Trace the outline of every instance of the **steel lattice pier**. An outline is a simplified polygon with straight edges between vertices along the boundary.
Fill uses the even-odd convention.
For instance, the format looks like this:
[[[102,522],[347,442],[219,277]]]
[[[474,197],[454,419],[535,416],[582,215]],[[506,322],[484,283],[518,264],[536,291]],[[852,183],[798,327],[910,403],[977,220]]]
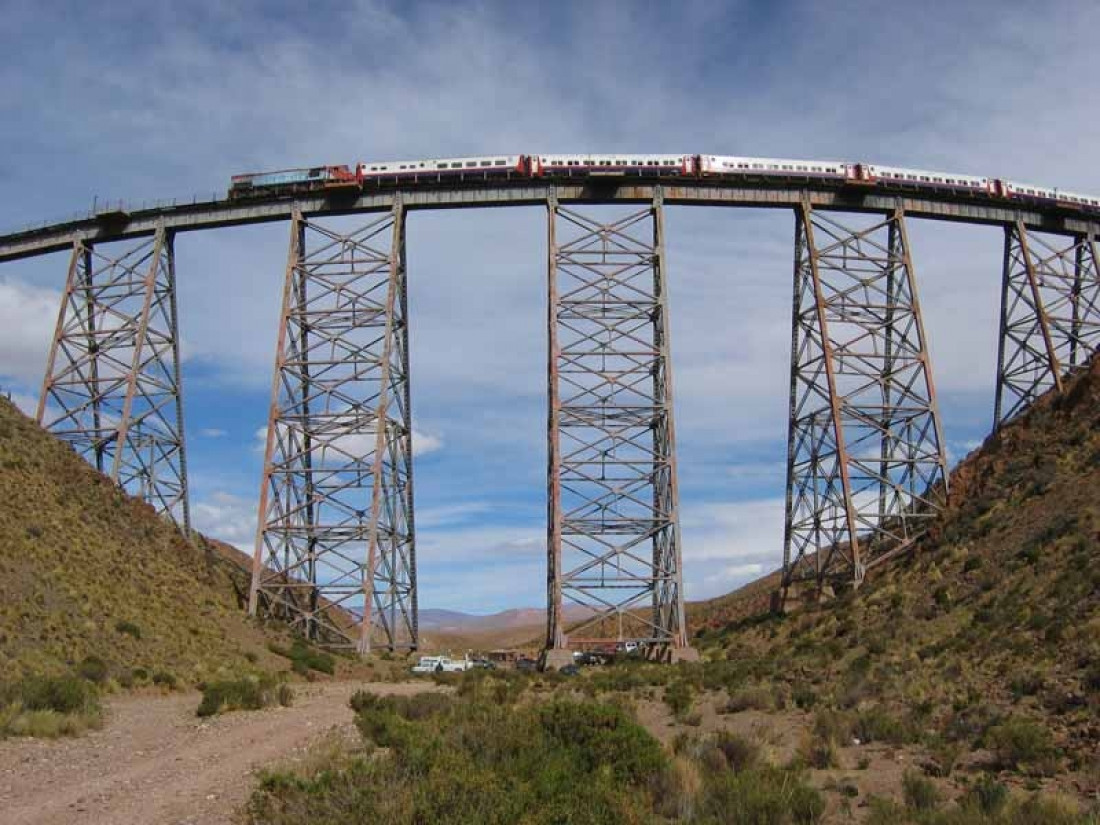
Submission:
[[[996,427],[1015,417],[1044,392],[1053,387],[1061,391],[1065,375],[1085,363],[1100,346],[1100,276],[1095,237],[1078,234],[1067,246],[1065,238],[1028,230],[1021,221],[1006,226],[1002,290],[1001,327],[994,421]]]
[[[146,500],[189,534],[190,527],[179,359],[173,234],[161,226],[152,238],[123,246],[116,258],[78,239],[73,245],[65,288],[37,412],[39,422],[130,493]]]
[[[308,638],[366,653],[375,647],[415,649],[418,645],[405,263],[404,211],[399,201],[390,213],[376,218],[351,233],[341,234],[294,214],[291,235],[265,459],[250,608],[285,618]]]
[[[783,586],[785,594],[798,582],[810,582],[818,589],[842,583],[859,586],[867,569],[905,546],[942,504],[946,485],[946,458],[903,214],[900,210],[868,227],[853,230],[805,205],[796,214],[791,396]]]
[[[686,648],[675,452],[663,211],[659,197],[648,207],[603,224],[591,215],[561,206],[551,197],[548,206],[549,289],[548,576],[548,655],[587,643],[629,639],[649,643],[657,656]],[[565,609],[574,606],[576,619],[570,628]]]

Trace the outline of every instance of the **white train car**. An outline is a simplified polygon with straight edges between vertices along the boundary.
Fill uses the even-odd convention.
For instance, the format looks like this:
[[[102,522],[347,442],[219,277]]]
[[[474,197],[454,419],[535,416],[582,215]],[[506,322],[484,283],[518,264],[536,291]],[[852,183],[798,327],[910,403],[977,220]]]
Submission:
[[[747,177],[764,176],[822,178],[844,180],[854,176],[854,167],[844,162],[729,156],[700,155],[700,175],[705,176],[743,176]]]
[[[362,162],[357,165],[357,173],[362,181],[389,179],[411,179],[461,176],[466,175],[481,177],[488,175],[527,175],[524,155],[509,156],[486,156],[455,158],[442,158],[396,161],[372,161]]]
[[[1059,189],[1057,190],[1057,199],[1059,203],[1063,203],[1077,207],[1100,208],[1100,198],[1094,196],[1078,193],[1069,192]]]
[[[695,173],[695,155],[632,154],[597,155],[593,154],[544,154],[530,156],[529,166],[532,176],[584,176],[606,174],[610,175],[639,176],[691,175]]]
[[[906,186],[914,186],[922,188],[944,188],[989,193],[993,193],[993,183],[991,179],[984,177],[878,165],[864,165],[865,179],[874,182]]]

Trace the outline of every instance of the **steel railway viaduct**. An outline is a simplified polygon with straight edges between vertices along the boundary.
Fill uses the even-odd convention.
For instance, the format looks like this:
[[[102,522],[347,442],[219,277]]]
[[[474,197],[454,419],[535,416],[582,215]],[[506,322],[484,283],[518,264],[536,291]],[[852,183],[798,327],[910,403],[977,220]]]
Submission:
[[[417,648],[418,630],[405,234],[407,214],[418,209],[544,205],[547,211],[548,579],[547,664],[562,664],[572,647],[607,639],[637,639],[666,660],[690,657],[683,603],[664,210],[668,204],[784,209],[794,214],[794,273],[783,591],[809,593],[859,585],[870,568],[906,548],[945,499],[948,468],[905,221],[916,218],[1002,226],[1005,233],[994,426],[1010,419],[1100,347],[1099,217],[976,196],[803,181],[742,183],[631,179],[555,181],[444,181],[428,186],[371,189],[345,196],[213,201],[130,211],[108,209],[82,219],[0,237],[0,262],[70,249],[67,279],[38,408],[39,421],[114,480],[190,530],[173,245],[178,233],[259,222],[288,221],[289,241],[259,508],[250,608],[286,618],[310,638],[359,650]],[[326,217],[359,214],[363,222],[351,232],[325,228]],[[564,606],[584,606],[589,618],[566,628]],[[631,205],[608,224],[599,219],[605,204]]]

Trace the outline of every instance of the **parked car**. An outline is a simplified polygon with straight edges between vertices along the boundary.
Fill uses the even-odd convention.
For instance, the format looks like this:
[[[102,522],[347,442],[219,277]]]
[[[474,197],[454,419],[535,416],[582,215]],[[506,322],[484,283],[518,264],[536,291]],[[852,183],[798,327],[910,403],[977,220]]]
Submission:
[[[538,668],[538,664],[536,660],[524,657],[517,660],[515,666],[517,670],[527,672],[535,672]]]
[[[580,669],[575,663],[570,665],[567,665],[559,669],[559,673],[564,676],[570,677],[579,675]]]

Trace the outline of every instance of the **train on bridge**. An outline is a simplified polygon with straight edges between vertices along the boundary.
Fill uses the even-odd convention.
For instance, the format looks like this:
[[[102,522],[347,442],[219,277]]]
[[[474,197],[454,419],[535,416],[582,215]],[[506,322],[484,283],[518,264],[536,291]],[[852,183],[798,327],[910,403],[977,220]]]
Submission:
[[[306,193],[360,192],[375,187],[437,184],[470,181],[524,179],[681,178],[727,182],[794,184],[816,181],[844,186],[876,188],[955,196],[969,194],[993,199],[1018,201],[1100,214],[1100,197],[1002,179],[853,162],[786,159],[693,154],[580,154],[522,155],[361,162],[354,165],[329,165],[232,176],[229,199],[267,198]]]

